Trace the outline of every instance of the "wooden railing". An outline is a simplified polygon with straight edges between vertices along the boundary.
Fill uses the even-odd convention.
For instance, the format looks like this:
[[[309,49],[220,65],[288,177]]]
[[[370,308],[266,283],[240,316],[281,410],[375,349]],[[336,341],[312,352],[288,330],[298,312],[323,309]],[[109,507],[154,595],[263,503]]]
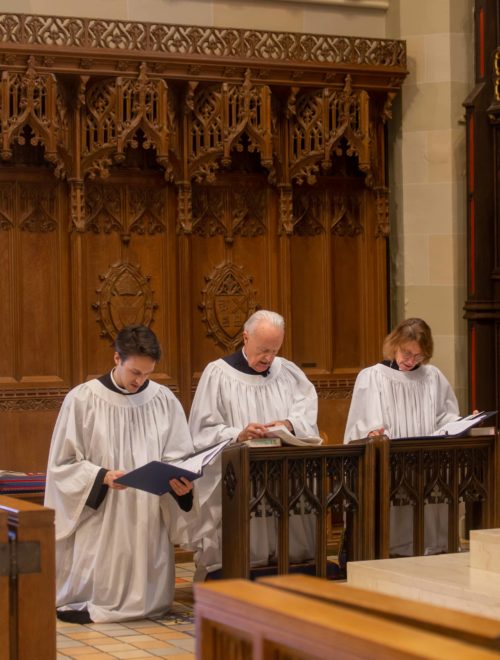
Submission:
[[[500,623],[465,613],[454,612],[438,607],[426,607],[408,600],[369,592],[309,576],[281,576],[252,582],[243,580],[229,580],[195,585],[196,653],[197,660],[219,660],[224,657],[245,660],[305,660],[332,658],[367,659],[431,658],[442,660],[498,658],[500,646]]]
[[[465,540],[470,529],[482,529],[500,526],[499,495],[500,454],[498,433],[489,435],[447,439],[430,437],[417,439],[391,440],[385,437],[372,438],[366,441],[376,447],[377,491],[376,556],[389,557],[389,506],[410,505],[414,510],[413,540],[414,556],[424,555],[424,510],[426,504],[441,503],[448,505],[448,552],[452,553],[464,549],[460,544],[459,531],[460,507],[465,513]]]
[[[373,445],[305,447],[252,448],[239,444],[226,449],[222,456],[222,532],[223,574],[225,578],[250,576],[250,519],[252,515],[260,515],[263,509],[276,520],[277,533],[276,571],[281,575],[290,571],[289,546],[289,522],[300,500],[302,508],[315,517],[315,553],[311,563],[317,576],[327,575],[327,537],[333,519],[346,520],[346,552],[349,559],[374,559],[374,502],[373,497],[375,466],[375,449]]]
[[[0,496],[0,622],[0,657],[10,660],[33,660],[37,658],[48,660],[56,658],[55,574],[55,546],[54,511],[33,503],[5,496]]]
[[[426,503],[446,503],[448,507],[448,553],[461,550],[459,535],[459,517],[465,512],[465,538],[469,530],[500,526],[499,482],[500,458],[498,433],[489,435],[452,439],[424,438],[392,441],[385,437],[372,438],[347,445],[329,445],[311,448],[282,447],[276,448],[252,448],[239,444],[226,449],[222,455],[222,530],[223,576],[229,578],[251,576],[250,555],[250,516],[264,512],[275,519],[277,534],[277,550],[274,568],[277,574],[287,574],[292,568],[289,556],[290,517],[299,499],[309,513],[315,516],[315,552],[311,563],[317,576],[325,576],[327,572],[328,541],[331,534],[333,519],[345,527],[347,561],[389,557],[390,505],[410,504],[414,511],[413,555],[424,554],[424,509]]]

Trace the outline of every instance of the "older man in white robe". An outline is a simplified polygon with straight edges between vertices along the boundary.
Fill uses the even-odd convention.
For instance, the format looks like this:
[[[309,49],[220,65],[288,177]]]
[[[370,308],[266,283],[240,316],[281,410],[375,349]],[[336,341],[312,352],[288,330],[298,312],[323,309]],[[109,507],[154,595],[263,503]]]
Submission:
[[[275,312],[260,310],[252,315],[244,325],[243,348],[235,353],[208,364],[200,379],[190,413],[189,424],[194,444],[199,449],[230,438],[235,443],[271,435],[269,427],[281,423],[299,437],[317,436],[317,395],[314,387],[302,371],[292,362],[277,356],[284,338],[284,318]],[[221,464],[220,457],[205,472],[197,487],[205,526],[203,537],[196,549],[197,578],[221,568]],[[313,515],[291,515],[290,559],[299,561],[314,556],[314,524]],[[275,532],[269,518],[251,519],[251,565],[266,564],[273,558],[275,550]]]
[[[194,451],[185,416],[179,402],[168,388],[149,380],[162,351],[153,332],[144,326],[130,326],[121,330],[115,341],[114,368],[110,373],[76,387],[65,398],[53,434],[48,464],[45,505],[56,510],[57,615],[61,620],[78,623],[122,621],[160,616],[167,611],[173,599],[175,585],[174,542],[176,530],[182,526],[184,513],[192,508],[192,484],[186,479],[169,481],[171,492],[161,497],[114,482],[122,475],[153,460],[166,461],[182,457]]]

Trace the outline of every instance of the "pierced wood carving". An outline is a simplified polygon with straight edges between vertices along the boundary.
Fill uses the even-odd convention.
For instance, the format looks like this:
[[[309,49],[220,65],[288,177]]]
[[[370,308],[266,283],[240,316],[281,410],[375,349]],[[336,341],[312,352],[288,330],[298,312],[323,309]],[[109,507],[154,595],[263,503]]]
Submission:
[[[318,173],[331,170],[332,158],[345,152],[349,156],[357,156],[359,169],[366,174],[370,172],[369,99],[367,92],[363,90],[352,90],[352,78],[347,75],[343,89],[338,91],[328,88],[291,95],[288,103],[289,131],[290,178],[297,183],[315,184]]]
[[[189,92],[186,102],[189,109],[187,131],[189,138],[188,168],[187,179],[199,181],[213,181],[219,167],[229,167],[231,163],[231,150],[243,150],[242,139],[244,135],[248,141],[246,147],[249,152],[259,151],[263,167],[270,169],[273,163],[273,152],[271,130],[271,92],[269,86],[252,84],[249,69],[242,84],[225,83],[200,87],[195,83],[190,84]]]
[[[406,54],[404,42],[396,40],[264,31],[241,28],[221,28],[132,22],[124,20],[45,16],[3,13],[0,17],[0,43],[11,43],[19,46],[28,45],[34,48],[56,47],[64,52],[71,48],[76,51],[74,58],[83,67],[92,67],[95,59],[77,53],[80,48],[86,51],[99,49],[101,54],[116,62],[117,52],[124,61],[123,53],[141,53],[158,54],[173,60],[193,56],[197,58],[222,58],[221,68],[227,68],[227,61],[232,59],[239,63],[245,58],[270,68],[277,63],[318,65],[325,76],[328,65],[350,65],[391,68],[403,78],[406,67]],[[189,66],[199,66],[188,61]]]
[[[98,301],[92,305],[97,314],[98,320],[102,327],[101,335],[114,339],[119,330],[130,324],[138,324],[149,326],[153,318],[154,311],[158,306],[153,300],[153,291],[150,285],[150,277],[141,275],[140,268],[129,263],[114,264],[105,275],[99,276],[103,284],[97,291]]]
[[[203,311],[202,321],[207,324],[207,335],[228,351],[234,351],[242,342],[243,325],[247,318],[256,310],[255,293],[251,286],[252,278],[245,276],[242,268],[227,262],[216,267],[211,275],[207,277],[207,285],[202,291],[202,303],[199,308]]]
[[[56,77],[51,73],[40,73],[36,70],[34,57],[29,57],[27,69],[24,73],[2,71],[2,85],[0,95],[0,111],[2,119],[1,134],[2,138],[1,155],[2,160],[11,160],[14,142],[23,146],[27,139],[32,146],[40,145],[44,147],[44,158],[54,165],[54,173],[61,178],[65,175],[68,144],[67,110],[59,89]],[[27,125],[30,130],[26,133]]]
[[[82,155],[81,174],[93,178],[97,176],[106,177],[113,162],[120,163],[125,160],[125,150],[129,147],[137,150],[140,144],[143,149],[155,149],[157,162],[164,167],[167,179],[171,178],[172,171],[169,162],[169,146],[171,133],[175,135],[175,126],[172,122],[172,112],[169,106],[167,85],[164,80],[159,79],[151,80],[148,76],[146,63],[141,63],[139,75],[136,79],[121,77],[96,82],[89,86],[85,94],[85,102],[82,108],[81,133]]]

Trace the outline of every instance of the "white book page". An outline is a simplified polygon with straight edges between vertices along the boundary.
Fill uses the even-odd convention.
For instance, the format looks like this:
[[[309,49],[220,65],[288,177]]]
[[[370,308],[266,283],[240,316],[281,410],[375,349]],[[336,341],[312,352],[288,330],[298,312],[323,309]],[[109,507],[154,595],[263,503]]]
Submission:
[[[470,415],[464,418],[451,422],[450,421],[431,435],[450,435],[452,436],[461,434],[473,427],[481,423],[487,416],[486,414],[481,413]]]
[[[207,465],[231,442],[232,438],[226,440],[205,449],[183,459],[180,459],[169,461],[169,463],[198,474],[202,474],[203,468]]]
[[[269,437],[276,437],[281,439],[284,444],[299,446],[317,446],[322,444],[323,440],[321,437],[317,436],[306,437],[300,438],[294,435],[283,425],[277,425],[268,428]]]

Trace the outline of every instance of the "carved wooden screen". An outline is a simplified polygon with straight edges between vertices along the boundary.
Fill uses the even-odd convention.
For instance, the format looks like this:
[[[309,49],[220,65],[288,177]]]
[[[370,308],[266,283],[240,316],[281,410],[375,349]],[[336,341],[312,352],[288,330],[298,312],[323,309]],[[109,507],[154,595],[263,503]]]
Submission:
[[[353,382],[359,368],[376,359],[386,327],[386,243],[389,228],[384,136],[392,101],[405,75],[405,50],[403,42],[97,20],[2,14],[0,20],[2,148],[0,170],[0,245],[3,354],[0,373],[2,424],[0,467],[44,469],[51,429],[63,396],[73,385],[108,370],[111,362],[111,341],[123,324],[146,323],[158,333],[165,349],[155,377],[176,392],[187,412],[199,377],[207,362],[238,347],[245,318],[257,308],[272,308],[284,314],[288,326],[282,353],[303,367],[320,394],[320,425],[335,442],[341,437]]]

